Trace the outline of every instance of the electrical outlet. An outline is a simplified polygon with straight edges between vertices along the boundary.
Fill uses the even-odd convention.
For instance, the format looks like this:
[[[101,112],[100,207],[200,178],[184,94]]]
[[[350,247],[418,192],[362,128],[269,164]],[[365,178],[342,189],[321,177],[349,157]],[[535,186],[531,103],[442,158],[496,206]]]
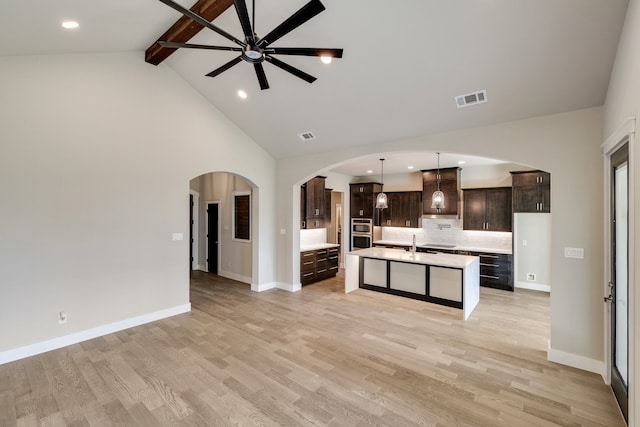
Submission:
[[[65,311],[62,311],[58,313],[58,323],[61,324],[65,324],[67,321],[67,315]]]
[[[527,273],[527,280],[530,281],[536,281],[536,274],[534,273]]]
[[[528,243],[527,240],[522,240],[522,246],[527,246]]]

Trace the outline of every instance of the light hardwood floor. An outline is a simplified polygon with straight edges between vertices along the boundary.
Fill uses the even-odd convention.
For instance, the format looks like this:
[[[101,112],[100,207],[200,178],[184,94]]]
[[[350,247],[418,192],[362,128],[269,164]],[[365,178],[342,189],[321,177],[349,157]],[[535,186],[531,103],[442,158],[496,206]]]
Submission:
[[[539,292],[518,290],[514,293],[482,288],[480,303],[467,322],[461,320],[457,310],[361,289],[345,296],[342,277],[307,286],[297,293],[275,290],[252,294],[248,285],[199,272],[192,278],[192,312],[127,330],[12,363],[0,365],[0,426],[84,426],[235,425],[239,426],[304,425],[353,426],[376,425],[403,426],[624,426],[613,397],[600,376],[546,361],[549,326],[549,297]]]

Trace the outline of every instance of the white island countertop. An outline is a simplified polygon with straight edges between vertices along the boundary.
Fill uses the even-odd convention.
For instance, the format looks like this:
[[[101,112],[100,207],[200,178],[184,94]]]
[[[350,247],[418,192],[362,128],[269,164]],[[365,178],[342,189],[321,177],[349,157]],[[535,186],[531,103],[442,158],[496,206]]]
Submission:
[[[512,250],[503,248],[495,248],[475,246],[470,246],[441,243],[426,243],[420,242],[415,246],[419,248],[427,248],[435,250],[441,249],[448,250],[456,250],[478,252],[484,252],[502,254],[512,254]],[[410,248],[413,243],[407,241],[381,240],[377,240],[372,242],[373,245],[383,245],[405,247]]]
[[[350,254],[357,255],[361,257],[381,259],[396,261],[410,262],[410,263],[430,265],[458,268],[463,268],[469,265],[478,259],[479,257],[441,253],[434,254],[417,252],[415,253],[401,249],[396,249],[377,247],[371,247],[350,252]]]

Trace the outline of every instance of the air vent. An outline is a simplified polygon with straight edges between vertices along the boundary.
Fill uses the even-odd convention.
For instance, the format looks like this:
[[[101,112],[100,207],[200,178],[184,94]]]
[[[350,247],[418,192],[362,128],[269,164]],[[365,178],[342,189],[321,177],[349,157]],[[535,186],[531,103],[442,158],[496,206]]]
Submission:
[[[458,108],[460,108],[468,106],[487,102],[486,90],[476,92],[458,96],[455,97],[455,101]]]
[[[298,134],[298,137],[303,141],[308,141],[316,139],[315,133],[314,135],[313,132],[309,131],[307,132],[305,132]]]

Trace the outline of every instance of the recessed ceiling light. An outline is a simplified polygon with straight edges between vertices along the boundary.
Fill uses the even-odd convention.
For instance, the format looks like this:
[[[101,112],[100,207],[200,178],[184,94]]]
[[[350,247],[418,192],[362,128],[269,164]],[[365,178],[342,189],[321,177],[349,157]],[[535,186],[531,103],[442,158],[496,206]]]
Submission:
[[[408,166],[408,170],[409,168],[410,170],[415,168],[413,167],[415,166]]]
[[[462,160],[457,162],[459,163],[457,164],[462,165],[466,163],[466,162]]]
[[[326,64],[330,64],[332,61],[332,57],[328,56],[321,56],[320,58],[323,63]]]
[[[62,22],[62,27],[66,29],[74,29],[78,27],[80,27],[79,26],[78,22],[74,21],[66,21]]]
[[[248,96],[246,92],[242,90],[238,90],[237,95],[242,99],[247,99],[247,95]]]
[[[374,172],[371,170],[367,170],[368,175],[369,174],[372,174]]]

